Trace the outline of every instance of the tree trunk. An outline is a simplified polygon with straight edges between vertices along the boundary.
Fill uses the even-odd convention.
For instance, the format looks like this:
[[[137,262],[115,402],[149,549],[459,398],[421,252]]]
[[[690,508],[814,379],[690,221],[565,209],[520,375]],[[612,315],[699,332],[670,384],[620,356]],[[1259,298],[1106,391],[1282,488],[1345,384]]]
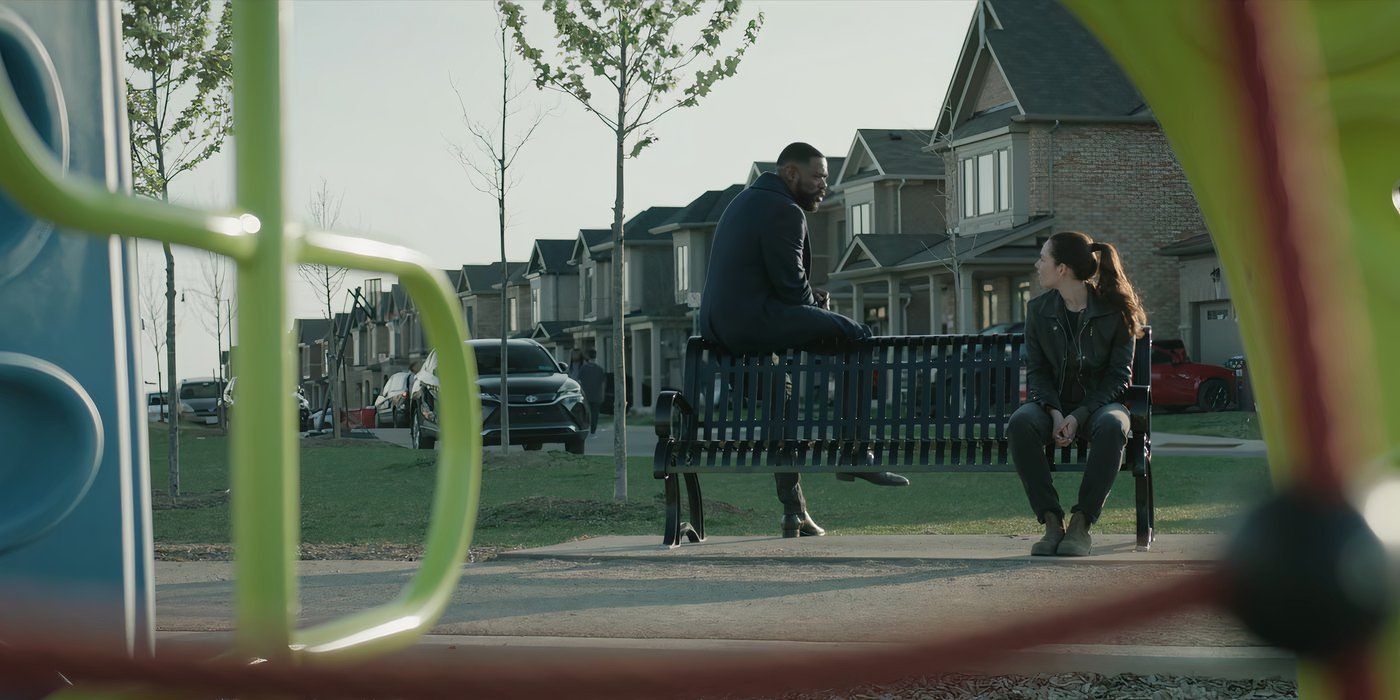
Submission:
[[[168,401],[171,405],[168,438],[168,491],[172,500],[180,495],[179,439],[179,414],[180,400],[176,367],[176,341],[175,306],[176,296],[174,278],[174,267],[175,263],[170,243],[163,243],[163,249],[166,261],[166,293],[167,315],[166,332],[167,372],[166,376]]]
[[[509,275],[505,243],[505,215],[504,194],[498,198],[498,209],[500,229],[500,246],[502,270],[502,288],[500,300],[502,312],[500,356],[500,395],[501,407],[498,412],[501,425],[501,437],[500,453],[508,453],[510,442],[509,409],[509,395],[507,381],[508,353],[508,340],[511,317],[507,294]]]
[[[624,203],[624,171],[625,157],[624,144],[626,135],[623,130],[626,118],[627,87],[624,82],[618,92],[618,108],[616,140],[616,172],[613,235],[612,276],[613,314],[614,424],[614,442],[615,474],[614,495],[615,501],[626,501],[628,497],[626,426],[626,361],[625,322],[626,304],[623,297],[624,237],[623,223]],[[621,31],[620,64],[626,66],[627,42],[625,24]]]

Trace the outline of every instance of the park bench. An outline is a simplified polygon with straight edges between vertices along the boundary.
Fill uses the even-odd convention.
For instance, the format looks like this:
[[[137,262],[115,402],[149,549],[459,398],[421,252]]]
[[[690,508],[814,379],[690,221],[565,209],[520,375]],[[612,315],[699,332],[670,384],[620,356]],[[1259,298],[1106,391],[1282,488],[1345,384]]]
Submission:
[[[768,356],[733,356],[698,336],[689,339],[684,360],[682,391],[662,391],[656,402],[654,476],[663,481],[666,510],[664,544],[669,547],[705,539],[704,508],[698,476],[703,474],[797,472],[802,474],[861,471],[936,472],[1015,472],[1008,453],[1007,421],[1021,403],[1023,334],[877,337],[860,341],[836,356],[797,351]],[[1135,477],[1137,549],[1145,552],[1153,539],[1154,503],[1150,457],[1150,331],[1136,342],[1131,385],[1122,400],[1131,413],[1131,429],[1122,469]],[[1078,439],[1068,447],[1046,446],[1053,470],[1083,472],[1087,455],[1087,430],[1080,430]],[[685,478],[690,520],[682,522],[679,480]]]

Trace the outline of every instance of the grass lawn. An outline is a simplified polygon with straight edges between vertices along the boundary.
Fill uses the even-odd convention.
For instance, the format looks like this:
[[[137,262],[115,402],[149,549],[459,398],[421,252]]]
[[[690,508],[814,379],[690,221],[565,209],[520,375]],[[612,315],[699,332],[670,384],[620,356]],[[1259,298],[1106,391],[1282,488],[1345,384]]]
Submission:
[[[631,459],[629,502],[620,504],[611,501],[613,468],[610,458],[577,456],[556,452],[514,453],[504,458],[488,450],[479,527],[473,545],[511,547],[552,544],[580,537],[619,534],[656,536],[659,542],[664,516],[659,484],[650,475],[650,456]],[[347,445],[302,447],[302,537],[307,544],[420,544],[425,533],[435,468],[432,456],[371,441]],[[832,534],[922,534],[1031,533],[1037,530],[1016,475],[1008,474],[910,474],[913,486],[895,489],[839,482],[829,474],[803,479],[812,516]],[[1158,457],[1153,461],[1157,478],[1158,530],[1167,534],[1221,531],[1248,504],[1261,500],[1271,487],[1263,459],[1196,457]],[[199,495],[228,489],[226,438],[213,431],[194,428],[182,432],[182,491],[203,506],[155,510],[155,539],[161,543],[228,543],[229,534],[228,503]],[[707,505],[707,530],[714,535],[777,534],[781,512],[770,475],[719,475],[701,478]],[[1099,527],[1100,531],[1127,533],[1134,530],[1132,479],[1121,474]],[[166,482],[166,435],[162,425],[151,428],[151,480],[161,502]],[[1055,478],[1063,499],[1072,504],[1080,475],[1066,473]]]
[[[1263,440],[1257,415],[1253,412],[1231,411],[1203,413],[1185,413],[1173,414],[1161,412],[1152,414],[1152,430],[1166,433],[1185,434],[1256,440]]]

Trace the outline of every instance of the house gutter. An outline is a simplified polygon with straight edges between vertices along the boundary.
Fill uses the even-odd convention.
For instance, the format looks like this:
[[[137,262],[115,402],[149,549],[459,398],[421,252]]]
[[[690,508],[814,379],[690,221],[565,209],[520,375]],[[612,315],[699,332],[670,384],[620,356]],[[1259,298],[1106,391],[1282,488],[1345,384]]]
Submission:
[[[901,177],[897,190],[896,201],[896,233],[902,234],[902,191],[907,182],[907,178]]]
[[[1049,114],[1025,114],[1013,116],[1010,120],[1015,123],[1034,122],[1097,123],[1120,124],[1158,124],[1157,120],[1153,116],[1144,115],[1122,116],[1100,116]]]
[[[1055,157],[1055,147],[1054,132],[1061,126],[1061,121],[1057,119],[1048,131],[1049,141],[1048,147],[1049,151],[1049,156],[1047,159],[1047,164],[1049,187],[1049,205],[1050,215],[1053,216],[1055,212],[1055,181],[1053,175],[1053,169]]]

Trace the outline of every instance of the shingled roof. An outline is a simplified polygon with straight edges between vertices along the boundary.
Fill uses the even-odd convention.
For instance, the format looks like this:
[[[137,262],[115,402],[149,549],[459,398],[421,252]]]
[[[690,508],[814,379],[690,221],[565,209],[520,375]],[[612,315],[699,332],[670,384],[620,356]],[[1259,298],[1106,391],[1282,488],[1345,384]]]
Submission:
[[[576,240],[572,239],[537,239],[527,269],[527,274],[577,274],[575,270],[568,265]]]
[[[482,293],[501,283],[501,262],[494,262],[486,265],[463,265],[462,270],[466,276],[466,290],[475,293]],[[525,263],[519,262],[510,262],[509,273],[514,274],[524,267]]]
[[[720,216],[735,196],[745,189],[744,185],[734,184],[722,190],[710,190],[702,194],[672,217],[668,222],[653,230],[662,233],[668,233],[682,227],[691,226],[711,225],[717,223]]]
[[[943,158],[924,152],[932,136],[932,130],[894,129],[858,129],[848,159],[859,159],[862,150],[870,156],[871,162],[867,172],[863,160],[859,171],[842,172],[837,170],[830,179],[840,184],[870,177],[884,177],[924,179],[942,178],[945,174]]]
[[[297,319],[299,344],[311,345],[319,341],[325,340],[331,329],[331,319],[316,318],[318,319]]]
[[[1053,0],[983,0],[990,5],[999,27],[988,26],[987,39],[1022,110],[1030,114],[1085,116],[1126,116],[1138,113],[1145,105],[1145,99],[1103,46],[1069,11]]]

